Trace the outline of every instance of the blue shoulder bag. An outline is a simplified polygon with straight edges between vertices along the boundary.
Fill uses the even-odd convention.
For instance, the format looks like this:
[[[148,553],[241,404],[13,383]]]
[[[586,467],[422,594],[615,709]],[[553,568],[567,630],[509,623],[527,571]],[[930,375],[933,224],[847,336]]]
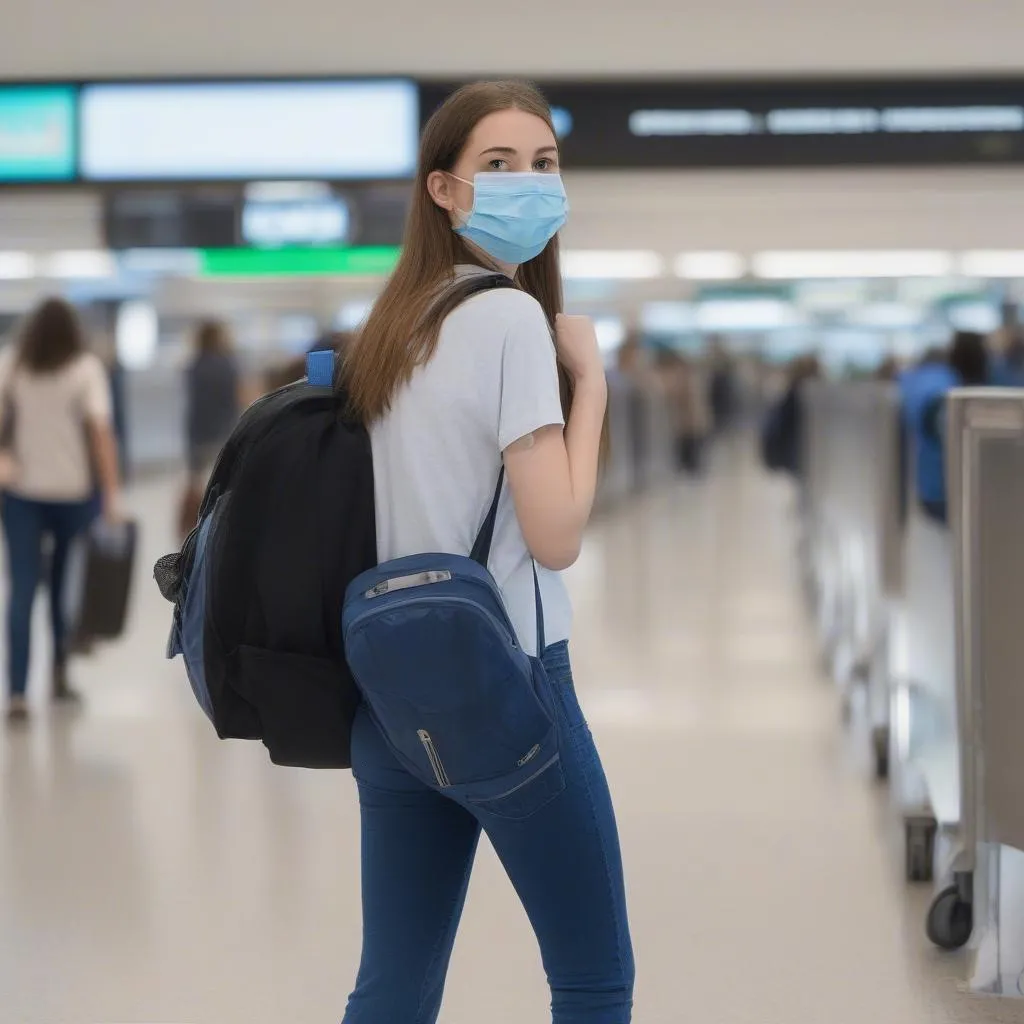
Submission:
[[[559,756],[558,728],[543,662],[521,650],[496,582],[486,568],[505,474],[502,469],[491,506],[469,557],[444,553],[420,554],[389,561],[355,578],[348,588],[342,617],[347,659],[365,703],[398,760],[422,782],[453,798],[507,818],[526,818],[560,793],[565,787]],[[544,651],[543,610],[535,567],[538,650]]]

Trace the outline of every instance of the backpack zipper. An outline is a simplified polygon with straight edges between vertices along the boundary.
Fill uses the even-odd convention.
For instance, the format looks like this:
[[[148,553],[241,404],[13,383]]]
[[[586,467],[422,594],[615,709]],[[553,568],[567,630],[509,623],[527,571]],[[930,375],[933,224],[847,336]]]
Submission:
[[[440,597],[426,597],[418,595],[414,597],[398,598],[385,608],[390,612],[399,610],[410,604],[422,605],[433,604],[459,605],[489,622],[506,640],[512,648],[519,648],[517,636],[510,620],[506,618],[502,619],[475,601],[467,598],[450,596]],[[351,620],[345,629],[346,637],[355,632],[366,620],[376,617],[382,609],[378,607],[371,607],[362,611]]]
[[[426,730],[420,729],[417,733],[428,757],[438,785],[442,788],[449,788],[451,784],[436,748],[430,735]]]
[[[364,597],[370,599],[383,596],[389,593],[401,590],[451,581],[452,573],[447,570],[429,570],[419,573],[383,580],[365,592]]]

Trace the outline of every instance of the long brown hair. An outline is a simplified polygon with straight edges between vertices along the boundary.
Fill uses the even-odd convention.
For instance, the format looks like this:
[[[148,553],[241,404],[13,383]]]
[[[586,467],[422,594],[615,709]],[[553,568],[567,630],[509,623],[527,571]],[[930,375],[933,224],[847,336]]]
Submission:
[[[84,329],[76,311],[69,303],[60,298],[47,298],[29,314],[21,328],[18,344],[18,364],[25,367],[32,373],[50,373],[62,368],[86,350],[86,341]]]
[[[452,171],[477,124],[488,115],[507,109],[518,109],[541,118],[554,132],[549,105],[537,89],[524,81],[478,82],[459,89],[430,117],[421,139],[419,162],[401,256],[392,275],[346,355],[341,380],[352,416],[367,424],[385,415],[398,388],[410,379],[416,367],[429,360],[436,349],[440,328],[458,296],[438,297],[438,289],[452,277],[455,264],[488,265],[453,232],[448,212],[435,205],[428,191],[428,178],[433,171]],[[563,305],[557,236],[538,257],[520,266],[516,279],[517,285],[538,300],[552,328]],[[563,406],[567,414],[572,391],[568,376],[560,371]]]

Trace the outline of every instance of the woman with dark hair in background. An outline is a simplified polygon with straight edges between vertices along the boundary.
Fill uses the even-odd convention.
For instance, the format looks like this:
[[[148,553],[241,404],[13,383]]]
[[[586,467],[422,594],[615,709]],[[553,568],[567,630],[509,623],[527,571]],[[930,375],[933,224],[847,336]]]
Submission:
[[[963,387],[980,387],[989,383],[989,357],[985,337],[978,332],[958,331],[954,336],[950,351],[949,364],[957,376],[959,385]]]
[[[240,411],[240,372],[227,326],[220,320],[201,321],[196,331],[194,356],[186,371],[186,441],[189,477],[179,510],[178,530],[181,535],[187,534],[195,524],[206,480],[218,453],[237,422]]]
[[[787,472],[798,480],[802,480],[804,471],[804,419],[800,392],[805,383],[821,377],[821,367],[816,355],[807,355],[794,360],[788,368],[786,390],[771,408],[762,427],[761,438],[761,454],[764,465],[770,470]]]
[[[87,350],[82,326],[73,308],[61,299],[48,299],[29,315],[16,342],[0,355],[0,420],[4,425],[2,445],[3,527],[7,547],[10,590],[7,620],[8,652],[9,721],[23,721],[29,712],[26,704],[32,606],[42,572],[43,539],[48,536],[52,542],[49,588],[53,649],[53,697],[60,702],[79,699],[67,681],[67,625],[64,618],[64,593],[70,544],[97,516],[97,483],[104,516],[113,521],[119,516],[120,488],[117,445],[112,426],[112,402],[108,375],[100,358]]]

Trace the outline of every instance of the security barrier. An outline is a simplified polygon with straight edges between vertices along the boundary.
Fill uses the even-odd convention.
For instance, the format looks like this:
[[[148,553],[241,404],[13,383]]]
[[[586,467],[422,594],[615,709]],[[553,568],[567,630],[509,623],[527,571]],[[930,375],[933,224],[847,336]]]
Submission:
[[[960,843],[952,868],[952,884],[939,891],[928,914],[928,934],[939,945],[951,949],[966,943],[974,927],[976,951],[970,985],[977,991],[1020,995],[1024,966],[1024,869],[1024,745],[1020,741],[1024,717],[1024,633],[1019,616],[1024,599],[1024,547],[1020,540],[1024,511],[1024,391],[970,389],[952,393],[947,408],[947,477],[955,588],[955,707],[958,720]]]

